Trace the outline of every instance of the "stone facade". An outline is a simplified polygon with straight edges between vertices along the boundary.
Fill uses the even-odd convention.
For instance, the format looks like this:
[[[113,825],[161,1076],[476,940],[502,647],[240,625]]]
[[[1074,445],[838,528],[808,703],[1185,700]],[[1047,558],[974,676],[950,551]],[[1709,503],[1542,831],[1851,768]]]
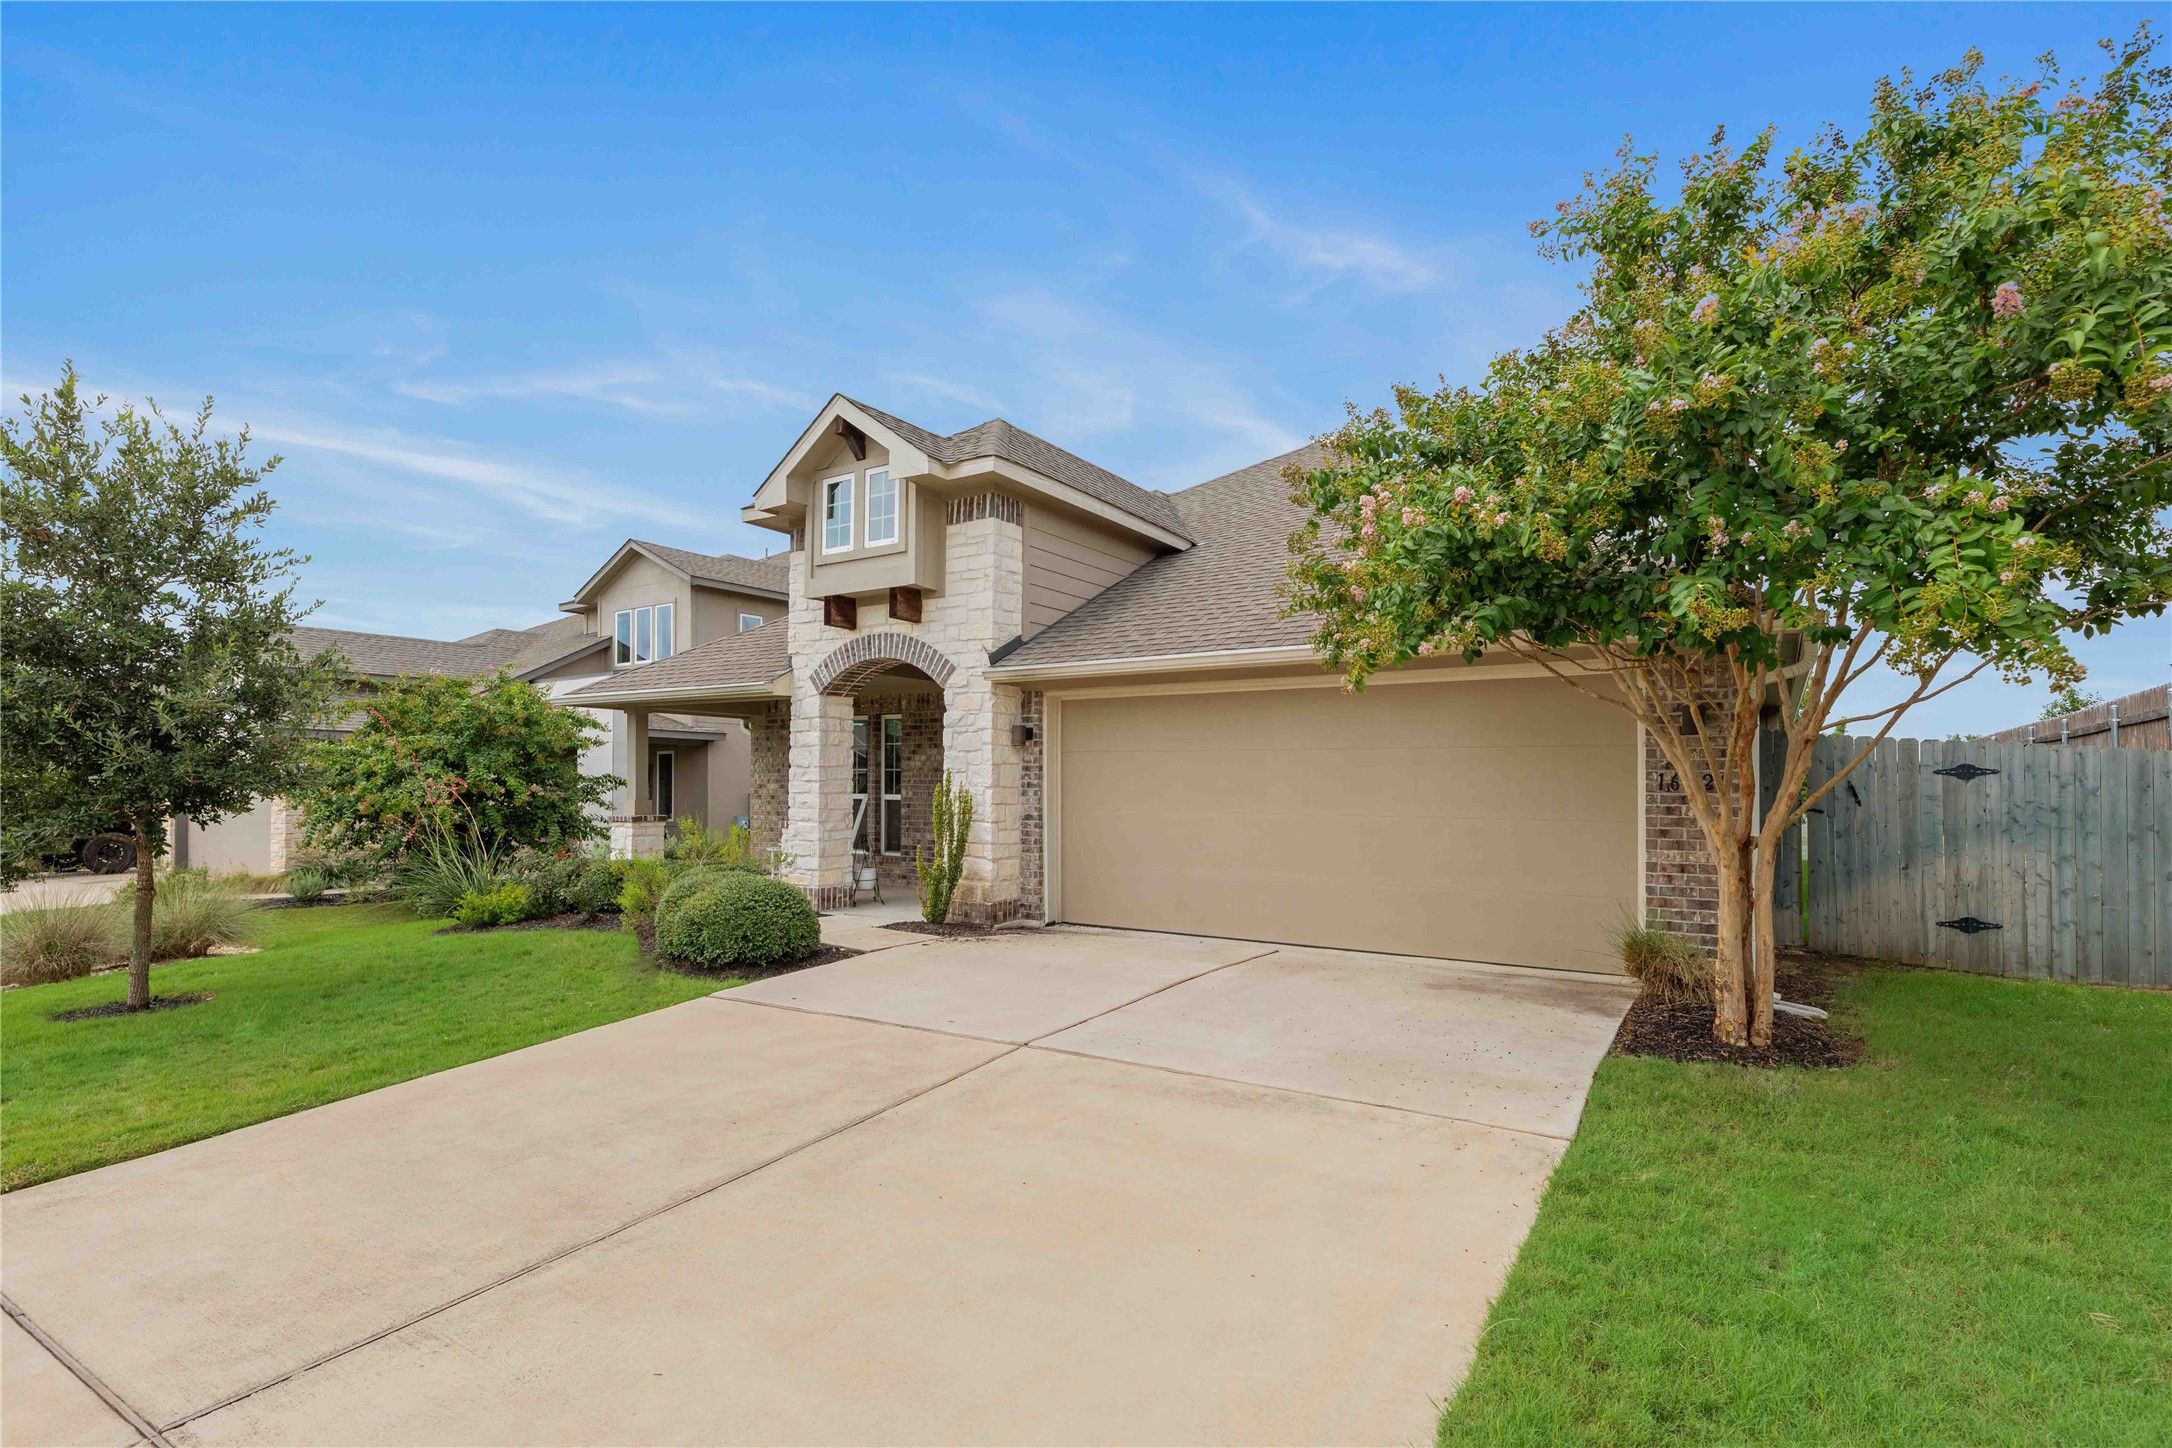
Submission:
[[[1032,731],[1033,738],[1020,748],[1021,818],[1019,838],[1020,880],[1019,893],[1020,915],[1029,919],[1046,919],[1045,844],[1045,761],[1046,739],[1044,694],[1038,690],[1023,691],[1020,707],[1020,720]]]
[[[284,873],[296,859],[307,852],[304,811],[281,796],[267,800],[268,828],[268,872],[275,874]]]
[[[659,858],[665,851],[669,819],[659,815],[616,815],[609,818],[610,854],[615,859]]]
[[[879,603],[863,607],[859,628],[849,631],[824,626],[821,599],[808,593],[809,556],[797,540],[792,556],[790,642],[794,691],[790,707],[788,807],[781,847],[793,857],[790,875],[821,908],[837,908],[850,899],[852,688],[871,672],[897,662],[916,668],[943,683],[942,765],[974,798],[975,814],[952,918],[989,924],[1012,918],[1020,909],[1021,760],[1011,727],[1019,721],[1020,691],[988,680],[989,653],[1022,632],[1024,550],[1020,509],[1014,500],[991,494],[987,501],[953,499],[946,524],[944,589],[924,599],[918,623],[888,618]]]

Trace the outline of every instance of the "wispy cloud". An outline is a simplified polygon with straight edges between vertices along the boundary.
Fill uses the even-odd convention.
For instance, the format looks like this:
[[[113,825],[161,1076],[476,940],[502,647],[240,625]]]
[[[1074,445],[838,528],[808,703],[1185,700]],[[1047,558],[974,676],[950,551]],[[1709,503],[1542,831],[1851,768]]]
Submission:
[[[1274,213],[1244,187],[1223,177],[1198,179],[1200,189],[1235,213],[1247,226],[1244,245],[1262,247],[1311,280],[1300,296],[1337,281],[1351,279],[1382,295],[1407,295],[1436,290],[1454,279],[1450,260],[1439,251],[1413,247],[1380,232],[1347,227],[1300,225]]]
[[[579,368],[547,370],[463,380],[407,379],[394,382],[391,389],[398,395],[460,408],[482,401],[572,398],[598,403],[649,416],[692,416],[720,396],[744,398],[767,404],[811,410],[817,404],[802,392],[765,381],[736,375],[696,356],[681,356],[666,361],[601,363]]]

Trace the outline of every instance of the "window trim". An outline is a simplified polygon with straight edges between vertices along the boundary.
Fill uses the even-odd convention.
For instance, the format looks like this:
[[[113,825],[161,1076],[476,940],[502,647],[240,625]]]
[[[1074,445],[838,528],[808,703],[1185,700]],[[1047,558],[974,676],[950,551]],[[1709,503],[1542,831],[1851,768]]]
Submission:
[[[819,520],[822,532],[821,552],[824,556],[853,552],[855,547],[857,473],[849,473],[821,480],[820,488],[821,515]],[[844,542],[834,546],[830,543],[832,490],[843,485],[844,513]]]
[[[902,538],[903,483],[891,466],[869,467],[864,473],[862,490],[870,506],[862,510],[862,546],[869,549],[890,547],[898,544]],[[872,533],[874,490],[872,484],[873,475],[882,473],[888,481],[890,493],[890,532],[887,537],[877,538]]]
[[[676,654],[676,611],[674,601],[615,610],[611,636],[612,668],[630,668],[672,657]],[[641,643],[644,621],[647,625],[648,643],[645,655]]]
[[[762,626],[769,621],[764,615],[742,611],[738,613],[738,632],[743,633]]]
[[[659,661],[673,657],[676,651],[675,636],[676,611],[674,603],[668,601],[654,605],[655,627],[652,660]]]
[[[632,666],[633,609],[622,609],[615,612],[612,638],[613,668]]]

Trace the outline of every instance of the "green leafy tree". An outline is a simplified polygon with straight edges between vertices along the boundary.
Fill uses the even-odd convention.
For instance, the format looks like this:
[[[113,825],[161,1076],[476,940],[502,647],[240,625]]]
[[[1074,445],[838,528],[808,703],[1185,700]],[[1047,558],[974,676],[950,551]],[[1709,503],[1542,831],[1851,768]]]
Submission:
[[[332,661],[303,659],[288,637],[308,608],[296,601],[291,575],[304,560],[256,536],[275,504],[259,485],[279,459],[248,465],[246,428],[234,439],[211,437],[208,399],[187,427],[125,405],[92,427],[106,400],[84,403],[71,365],[52,392],[23,400],[26,415],[0,423],[0,622],[0,752],[4,754],[11,870],[21,870],[35,844],[128,823],[138,856],[127,1003],[147,1007],[156,861],[167,849],[166,822],[178,814],[209,823],[290,788],[303,773],[309,728],[322,718],[339,681]]]
[[[1814,740],[1829,731],[1862,739],[1856,762],[1910,709],[1986,669],[2068,685],[2082,674],[2065,640],[2163,609],[2172,592],[2167,443],[2172,431],[2172,230],[2167,227],[2168,80],[2145,27],[2089,91],[2053,98],[2054,66],[2033,84],[1982,84],[1977,55],[1926,84],[1881,82],[1860,137],[1829,131],[1776,165],[1770,131],[1739,152],[1717,137],[1663,194],[1652,157],[1631,152],[1534,230],[1549,255],[1588,266],[1582,307],[1532,349],[1499,357],[1479,388],[1398,389],[1395,410],[1357,414],[1330,441],[1329,462],[1295,482],[1315,518],[1295,539],[1289,605],[1318,616],[1317,646],[1352,682],[1420,655],[1506,651],[1634,715],[1682,780],[1720,880],[1714,1033],[1731,1044],[1770,1042],[1773,964],[1772,879],[1782,833],[1822,796],[1805,788]],[[1775,806],[1759,818],[1754,754],[1767,721],[1787,739]],[[1893,702],[1842,702],[1881,663],[1908,685]]]
[[[2103,695],[2083,690],[2075,684],[2069,683],[2055,689],[2040,718],[2047,720],[2088,709],[2104,703]]]
[[[433,676],[400,679],[361,701],[365,721],[347,737],[319,745],[310,781],[297,793],[310,842],[335,854],[355,853],[390,862],[420,840],[470,840],[490,853],[525,846],[548,853],[568,848],[601,833],[594,815],[623,781],[611,776],[582,774],[579,755],[601,738],[601,727],[581,712],[555,704],[534,685],[500,674],[483,681]]]

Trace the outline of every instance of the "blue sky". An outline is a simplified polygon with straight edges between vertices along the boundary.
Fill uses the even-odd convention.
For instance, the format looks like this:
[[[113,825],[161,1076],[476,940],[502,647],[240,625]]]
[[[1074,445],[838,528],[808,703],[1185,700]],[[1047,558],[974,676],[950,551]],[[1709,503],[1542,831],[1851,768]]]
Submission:
[[[1404,380],[1474,380],[1492,352],[1528,341],[1570,307],[1575,279],[1537,260],[1524,230],[1630,135],[1670,156],[1704,142],[1717,122],[1805,142],[1823,120],[1858,121],[1878,75],[1943,67],[1974,43],[1997,70],[2027,70],[2046,48],[2088,70],[2098,36],[2128,34],[2147,7],[1316,8],[72,7],[3,7],[0,352],[7,398],[46,386],[68,356],[95,388],[184,410],[207,393],[278,453],[276,538],[314,556],[304,579],[324,625],[443,636],[540,621],[625,536],[758,554],[777,540],[737,522],[737,508],[827,395],[842,390],[944,432],[999,413],[1149,487],[1178,488],[1293,446]],[[2165,679],[2172,624],[2155,619],[2084,646],[2096,690],[2119,694]],[[2033,716],[2048,691],[1983,681],[1924,709],[1912,733],[1988,729]]]

